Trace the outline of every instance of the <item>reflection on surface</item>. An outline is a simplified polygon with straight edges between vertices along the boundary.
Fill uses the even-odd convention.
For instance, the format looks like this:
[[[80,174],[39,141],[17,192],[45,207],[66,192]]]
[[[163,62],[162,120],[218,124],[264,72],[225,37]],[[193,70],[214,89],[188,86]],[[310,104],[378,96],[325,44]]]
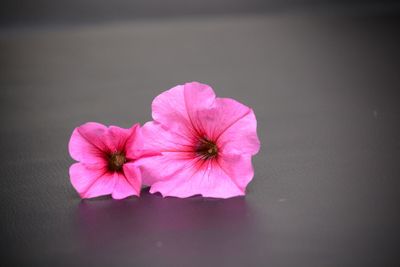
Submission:
[[[241,249],[249,240],[253,215],[244,197],[240,197],[225,200],[221,199],[208,199],[197,197],[187,199],[169,198],[163,198],[159,195],[151,195],[146,189],[140,198],[132,198],[121,201],[116,201],[111,199],[91,200],[82,201],[78,207],[77,220],[81,244],[90,261],[95,260],[102,261],[103,264],[108,261],[124,263],[145,263],[157,259],[162,265],[191,264],[192,259],[198,259],[197,264],[211,262],[215,264],[219,261],[225,264],[229,261],[229,256],[235,254],[236,262]],[[130,258],[131,253],[135,254],[135,259]]]

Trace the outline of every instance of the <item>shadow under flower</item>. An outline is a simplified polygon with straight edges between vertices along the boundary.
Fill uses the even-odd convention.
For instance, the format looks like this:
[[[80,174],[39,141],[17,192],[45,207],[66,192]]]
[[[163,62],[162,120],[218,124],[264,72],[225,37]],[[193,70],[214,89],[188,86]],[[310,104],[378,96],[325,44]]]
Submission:
[[[229,263],[230,259],[240,260],[240,251],[243,246],[249,245],[252,228],[253,214],[244,197],[239,197],[228,199],[210,199],[199,197],[194,197],[185,199],[173,198],[162,198],[159,194],[151,195],[146,188],[142,193],[141,198],[129,198],[122,201],[117,201],[110,199],[83,200],[77,208],[77,227],[82,249],[90,263],[111,264],[120,264],[141,263],[147,265],[151,264],[166,266],[171,266],[215,264],[224,264]]]

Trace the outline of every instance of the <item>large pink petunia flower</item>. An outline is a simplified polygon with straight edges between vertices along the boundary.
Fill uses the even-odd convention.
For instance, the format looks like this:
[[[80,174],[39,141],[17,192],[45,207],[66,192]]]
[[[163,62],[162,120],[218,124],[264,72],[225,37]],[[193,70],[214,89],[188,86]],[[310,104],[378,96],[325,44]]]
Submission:
[[[125,129],[114,126],[107,127],[99,123],[89,122],[75,129],[72,134],[69,144],[69,152],[72,158],[80,162],[73,164],[70,168],[70,179],[72,184],[82,198],[91,198],[99,196],[111,194],[114,199],[121,199],[133,195],[139,196],[141,188],[141,174],[139,169],[133,162],[141,156],[137,149],[139,143],[138,138],[140,128],[138,124],[129,129]]]
[[[142,171],[144,184],[151,185],[150,193],[160,192],[164,196],[187,197],[198,194],[206,197],[227,198],[245,194],[245,188],[252,178],[254,173],[250,157],[258,152],[260,145],[256,130],[256,119],[252,109],[232,99],[226,98],[217,98],[210,86],[195,82],[177,86],[157,96],[152,103],[152,116],[154,120],[145,124],[142,128],[142,134],[146,141],[144,145],[146,150],[158,153],[157,156],[142,158],[138,162]]]

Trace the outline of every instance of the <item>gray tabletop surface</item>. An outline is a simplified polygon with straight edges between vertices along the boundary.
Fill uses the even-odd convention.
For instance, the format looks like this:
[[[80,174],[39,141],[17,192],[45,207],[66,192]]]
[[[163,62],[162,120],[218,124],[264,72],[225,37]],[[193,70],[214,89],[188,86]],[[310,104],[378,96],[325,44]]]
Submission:
[[[5,266],[323,266],[400,266],[399,244],[400,144],[400,65],[399,16],[354,15],[328,16],[290,14],[205,16],[142,20],[66,27],[62,26],[0,31],[0,130],[1,258]],[[248,187],[246,196],[224,200],[193,197],[188,199],[166,198],[143,191],[142,197],[115,201],[108,197],[82,201],[69,182],[68,168],[74,162],[68,154],[67,147],[72,129],[88,120],[127,127],[137,122],[143,123],[151,119],[150,105],[153,98],[164,90],[187,81],[198,81],[212,85],[218,96],[234,98],[255,109],[262,148],[253,159],[255,177]]]

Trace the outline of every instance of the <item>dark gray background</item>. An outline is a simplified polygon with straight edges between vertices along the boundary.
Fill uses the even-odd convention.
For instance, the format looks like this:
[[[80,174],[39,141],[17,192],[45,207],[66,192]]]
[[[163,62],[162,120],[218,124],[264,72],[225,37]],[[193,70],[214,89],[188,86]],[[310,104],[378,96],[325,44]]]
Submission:
[[[0,129],[1,259],[4,266],[330,266],[399,266],[400,126],[399,91],[400,87],[399,12],[391,6],[381,9],[362,4],[359,9],[327,6],[323,11],[279,12],[263,9],[259,14],[241,13],[211,15],[213,10],[192,17],[187,9],[183,16],[157,17],[143,15],[142,19],[97,21],[96,14],[75,20],[70,17],[60,24],[50,18],[21,24],[16,12],[4,18],[0,38],[0,108],[2,125]],[[255,109],[262,149],[254,158],[255,176],[248,188],[248,196],[222,200],[195,197],[187,199],[166,198],[143,191],[142,197],[116,201],[108,197],[81,201],[69,182],[68,169],[72,162],[66,146],[73,128],[89,120],[128,127],[134,123],[150,120],[150,103],[156,95],[177,84],[194,80],[210,84],[219,96],[235,98]]]

